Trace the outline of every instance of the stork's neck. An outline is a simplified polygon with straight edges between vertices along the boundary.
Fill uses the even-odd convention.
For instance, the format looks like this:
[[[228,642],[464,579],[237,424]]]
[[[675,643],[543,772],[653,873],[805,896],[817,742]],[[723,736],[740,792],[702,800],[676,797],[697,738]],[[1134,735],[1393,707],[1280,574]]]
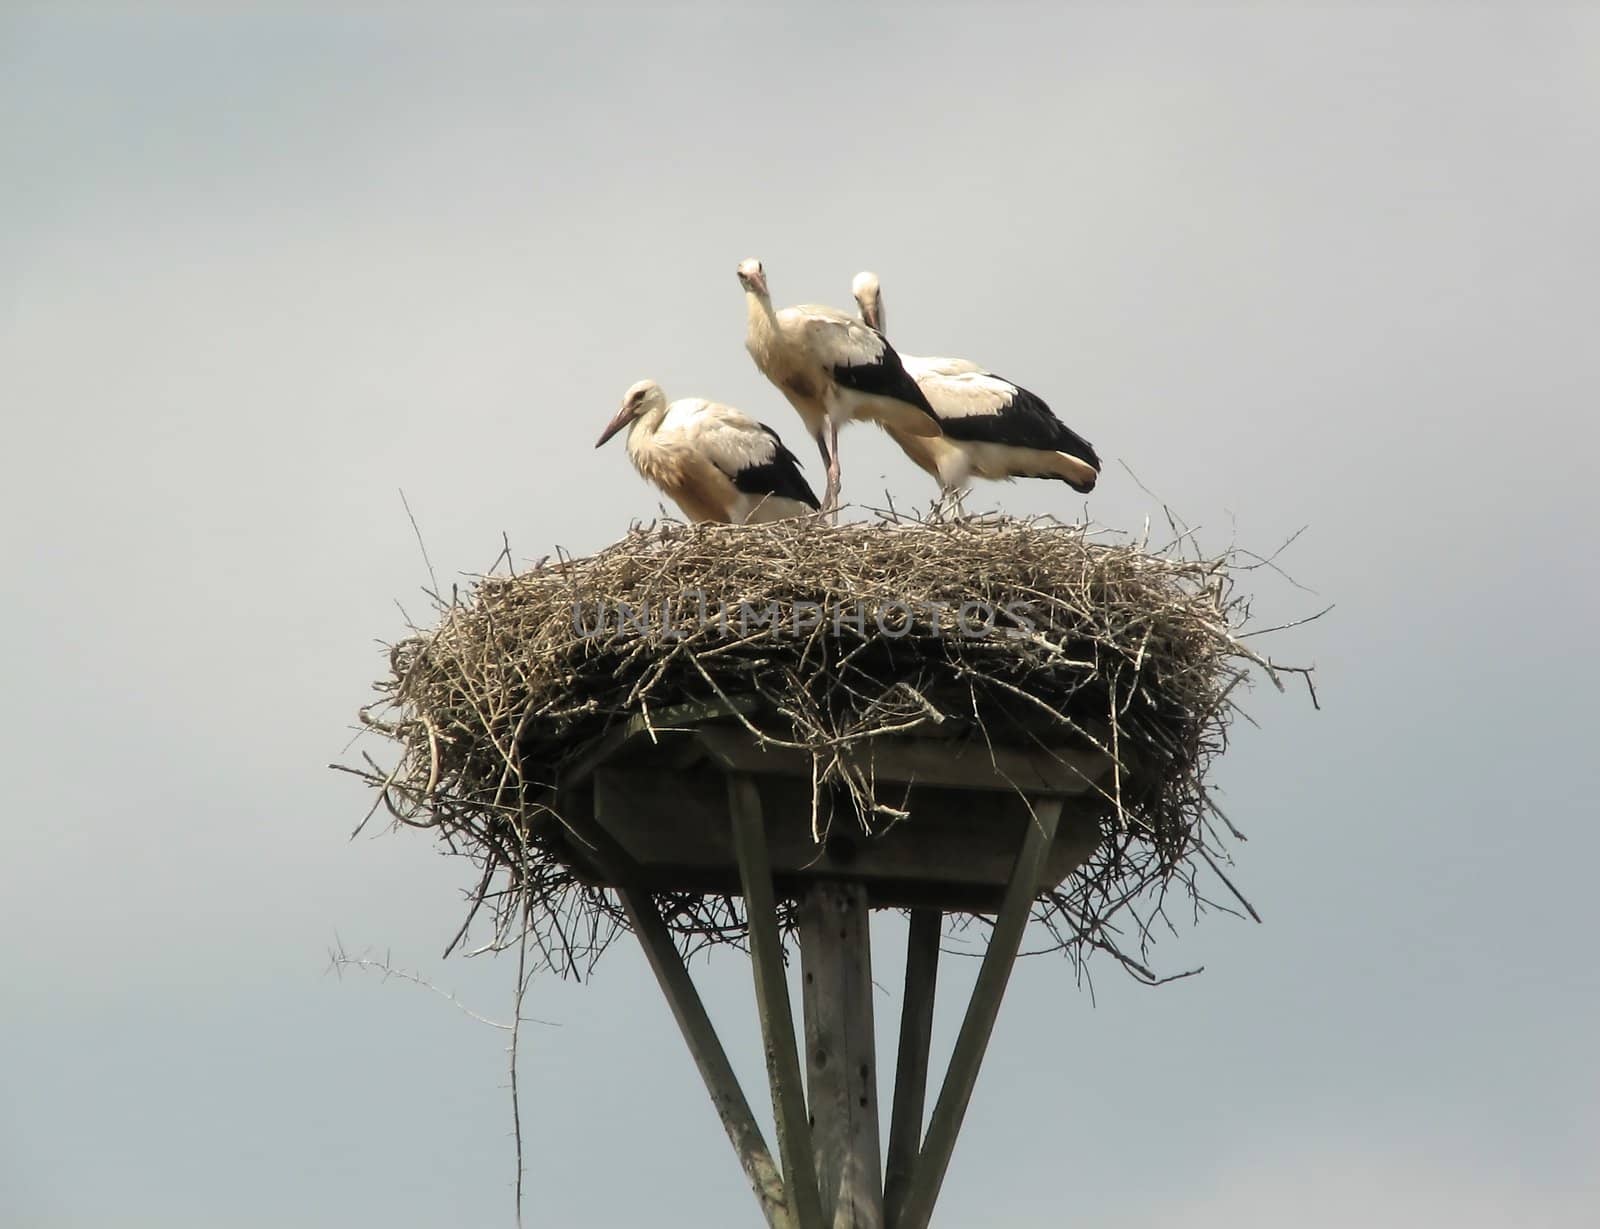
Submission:
[[[630,456],[637,457],[641,451],[651,446],[669,408],[665,402],[655,406],[634,420],[629,430],[626,441],[626,448]]]
[[[760,294],[755,291],[746,291],[748,333],[751,338],[769,338],[777,332],[776,314],[769,296]]]

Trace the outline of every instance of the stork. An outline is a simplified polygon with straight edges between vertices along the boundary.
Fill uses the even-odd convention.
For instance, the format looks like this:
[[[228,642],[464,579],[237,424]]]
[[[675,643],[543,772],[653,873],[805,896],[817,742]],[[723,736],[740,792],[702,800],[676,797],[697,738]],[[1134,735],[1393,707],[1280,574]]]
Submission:
[[[914,462],[935,478],[948,495],[958,495],[974,476],[1004,482],[1020,477],[1060,479],[1082,494],[1094,490],[1101,463],[1092,445],[1065,425],[1038,396],[966,359],[919,357],[901,354],[901,363],[930,403],[943,431],[942,437],[928,438],[904,434],[891,422],[883,427]],[[852,291],[864,322],[881,335],[885,332],[881,287],[876,274],[861,271],[852,281]]]
[[[823,506],[831,512],[837,509],[840,484],[837,432],[842,423],[858,420],[874,421],[907,438],[922,439],[939,436],[940,428],[934,409],[884,337],[848,314],[826,306],[804,305],[774,310],[762,263],[753,259],[740,263],[737,274],[746,294],[748,317],[746,347],[760,370],[785,394],[817,443],[826,467],[827,483]]]
[[[795,457],[772,429],[733,408],[700,398],[677,399],[669,404],[659,384],[646,378],[629,387],[620,408],[596,443],[597,449],[627,427],[627,455],[639,473],[669,496],[691,522],[764,523],[817,512],[818,501],[802,474]]]

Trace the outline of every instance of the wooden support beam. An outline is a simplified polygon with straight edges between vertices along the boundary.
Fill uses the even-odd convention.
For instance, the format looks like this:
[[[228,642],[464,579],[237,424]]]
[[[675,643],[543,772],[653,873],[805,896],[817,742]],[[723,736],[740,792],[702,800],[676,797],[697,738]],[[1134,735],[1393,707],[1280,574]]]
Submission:
[[[883,1192],[888,1224],[895,1224],[921,1147],[927,1079],[940,944],[944,917],[939,909],[918,909],[911,911],[895,1079]]]
[[[1035,801],[1035,821],[1028,826],[951,1058],[950,1064],[898,1217],[891,1229],[927,1229],[976,1080],[1032,907],[1040,866],[1059,826],[1061,799],[1049,798]]]
[[[873,1018],[868,897],[862,884],[830,879],[810,886],[800,901],[798,924],[802,963],[802,994],[810,1122],[824,1225],[836,1229],[884,1229],[875,1039]]]
[[[783,961],[775,898],[759,794],[751,778],[732,774],[728,780],[729,805],[747,918],[753,972],[789,1210],[797,1229],[823,1229],[804,1091]]]
[[[645,893],[629,888],[617,889],[631,925],[686,1042],[708,1092],[771,1229],[796,1229],[788,1210],[783,1181],[691,977],[653,900]]]

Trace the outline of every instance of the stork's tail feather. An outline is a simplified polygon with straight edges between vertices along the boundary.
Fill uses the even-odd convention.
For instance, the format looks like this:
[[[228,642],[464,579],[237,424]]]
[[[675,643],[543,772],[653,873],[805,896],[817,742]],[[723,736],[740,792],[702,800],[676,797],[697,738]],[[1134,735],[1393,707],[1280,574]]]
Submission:
[[[1097,468],[1076,457],[1064,452],[1054,453],[1055,463],[1053,467],[1054,475],[1064,481],[1076,491],[1085,494],[1092,492],[1097,484],[1099,473]]]
[[[1080,435],[1064,424],[1059,424],[1059,433],[1056,445],[1057,449],[1081,461],[1098,472],[1101,467],[1101,461],[1096,451],[1090,443]]]

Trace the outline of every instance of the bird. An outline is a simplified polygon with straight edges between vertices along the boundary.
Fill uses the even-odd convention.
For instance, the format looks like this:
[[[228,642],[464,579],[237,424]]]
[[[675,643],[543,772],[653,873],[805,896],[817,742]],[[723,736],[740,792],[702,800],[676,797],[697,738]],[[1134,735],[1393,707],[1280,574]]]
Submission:
[[[902,433],[894,423],[884,422],[884,428],[913,461],[938,481],[947,496],[959,496],[974,476],[1004,482],[1020,477],[1062,480],[1081,494],[1094,490],[1102,463],[1091,443],[1066,426],[1039,396],[969,360],[900,354],[900,360],[934,411],[942,430],[941,437],[928,438]],[[881,286],[875,273],[863,271],[852,280],[852,292],[865,323],[881,336],[885,334]]]
[[[867,420],[894,427],[898,437],[921,439],[940,435],[940,425],[933,407],[883,335],[846,313],[827,306],[805,305],[774,309],[761,261],[749,258],[738,265],[738,276],[747,296],[746,347],[759,369],[789,400],[816,441],[827,470],[824,510],[836,512],[840,488],[840,467],[837,444],[837,432],[846,421]]]
[[[659,383],[646,378],[628,388],[620,408],[595,444],[598,449],[627,427],[626,450],[636,470],[673,500],[691,523],[764,523],[817,512],[819,503],[792,453],[772,429],[731,407],[701,398],[678,399],[669,404]]]

